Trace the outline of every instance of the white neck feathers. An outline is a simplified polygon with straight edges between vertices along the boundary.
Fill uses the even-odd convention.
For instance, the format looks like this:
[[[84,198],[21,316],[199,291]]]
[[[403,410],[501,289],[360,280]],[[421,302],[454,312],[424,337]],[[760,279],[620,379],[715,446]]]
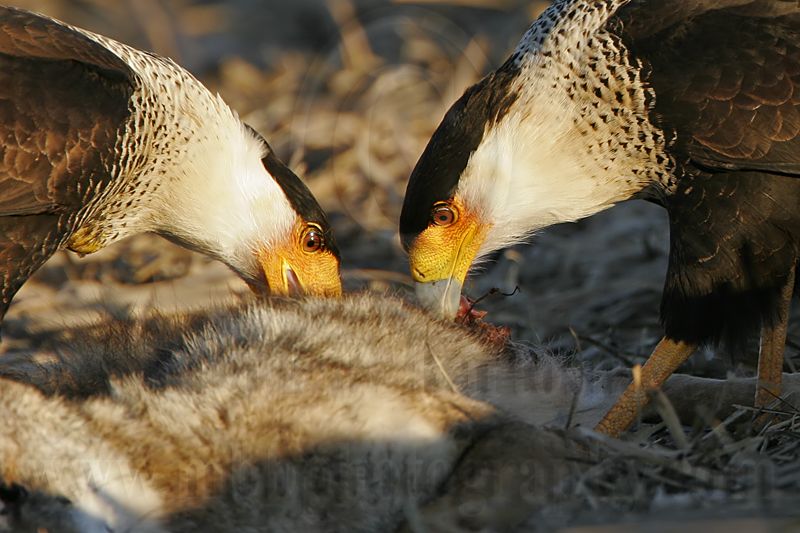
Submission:
[[[141,176],[138,186],[149,188],[149,202],[138,210],[140,229],[155,231],[178,241],[188,247],[218,258],[243,274],[256,274],[255,252],[272,246],[287,236],[297,217],[283,191],[261,163],[269,147],[245,126],[219,95],[213,95],[189,73],[170,60],[147,54],[110,40],[104,40],[113,43],[114,49],[134,70],[142,80],[132,99],[134,118],[130,121],[122,144],[141,157],[140,164],[127,170],[132,174]]]
[[[172,177],[168,179],[168,186],[160,197],[164,203],[161,210],[152,214],[161,232],[178,238],[190,247],[217,257],[241,272],[248,273],[254,266],[253,261],[257,250],[276,246],[290,231],[297,217],[283,191],[260,162],[268,148],[237,120],[226,124],[222,121],[209,123],[191,139],[182,164],[172,169]]]
[[[596,213],[630,197],[663,177],[666,159],[664,134],[648,120],[649,106],[653,99],[652,89],[641,79],[641,67],[630,55],[621,41],[605,28],[606,21],[624,1],[563,1],[556,1],[525,35],[507,67],[516,72],[514,81],[504,88],[487,86],[485,90],[507,90],[513,102],[498,122],[487,123],[483,138],[460,177],[456,193],[466,205],[492,226],[479,255],[519,242],[537,230],[557,223],[574,221]]]

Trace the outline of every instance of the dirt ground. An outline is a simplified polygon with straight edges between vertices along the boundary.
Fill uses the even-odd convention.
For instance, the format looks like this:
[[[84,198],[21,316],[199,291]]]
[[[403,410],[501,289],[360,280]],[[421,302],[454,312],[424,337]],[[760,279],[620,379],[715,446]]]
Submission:
[[[198,1],[186,0],[19,0],[14,4],[44,12],[78,25],[175,58],[231,104],[247,122],[264,134],[279,154],[306,181],[331,217],[343,258],[343,276],[347,289],[411,291],[406,259],[397,236],[397,223],[408,174],[447,107],[472,83],[501,62],[545,2],[513,0],[394,0]],[[509,296],[494,294],[480,302],[492,322],[511,327],[514,339],[564,354],[575,364],[604,370],[643,362],[661,335],[658,311],[668,246],[666,212],[645,202],[630,202],[581,222],[549,229],[533,238],[531,244],[504,251],[471,277],[466,292],[476,298],[496,287]],[[153,307],[169,310],[208,305],[249,289],[224,266],[150,235],[132,238],[86,258],[60,252],[19,292],[4,323],[3,352],[47,346],[61,331],[108,314],[123,316]],[[613,500],[618,509],[637,513],[658,508],[707,509],[711,497],[725,509],[735,508],[753,494],[751,483],[732,496],[680,471],[627,472],[618,464],[595,471],[581,502],[597,502],[600,492],[642,490]],[[797,473],[781,469],[796,462],[794,413],[777,440],[766,438],[742,446],[781,451],[774,489],[790,500],[798,489]],[[754,359],[735,360],[706,351],[693,357],[683,371],[713,377],[749,373]],[[711,460],[700,444],[689,462],[735,478],[734,454]],[[659,426],[629,438],[645,446],[670,446]],[[800,330],[794,320],[786,356],[789,370],[797,364]],[[625,476],[637,477],[641,484],[623,482]]]

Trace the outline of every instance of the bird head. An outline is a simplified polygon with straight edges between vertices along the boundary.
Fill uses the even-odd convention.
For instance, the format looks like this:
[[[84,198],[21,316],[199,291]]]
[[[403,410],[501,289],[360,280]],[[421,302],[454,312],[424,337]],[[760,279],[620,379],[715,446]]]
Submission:
[[[557,223],[574,221],[606,208],[632,195],[637,184],[618,178],[625,177],[624,161],[608,152],[601,141],[595,144],[583,134],[588,129],[581,114],[581,103],[567,98],[567,92],[552,83],[536,67],[518,66],[510,61],[468,89],[451,107],[434,133],[410,176],[400,219],[401,242],[407,252],[418,298],[423,305],[446,318],[452,318],[458,310],[462,286],[471,266],[492,252],[525,240],[537,230]]]
[[[262,247],[256,254],[270,293],[282,295],[307,294],[319,296],[340,296],[342,292],[339,271],[339,252],[327,217],[305,184],[269,150],[262,162],[265,169],[280,187],[294,214],[293,223],[281,225],[283,232],[274,239],[271,245]],[[251,282],[251,288],[258,291],[262,284]]]
[[[306,294],[318,296],[340,296],[342,292],[339,271],[339,256],[329,228],[317,222],[309,221],[298,216],[291,230],[276,247],[265,248],[257,253],[257,260],[264,277],[243,275],[253,291],[259,293],[264,292],[264,281],[270,294],[283,295],[299,295]]]
[[[485,176],[476,176],[468,171],[471,159],[482,143],[486,128],[506,111],[502,96],[490,90],[496,83],[491,75],[468,90],[450,109],[435,132],[412,172],[407,188],[400,220],[401,241],[409,256],[410,266],[420,302],[426,307],[450,319],[458,310],[462,286],[472,263],[493,247],[487,240],[495,223],[490,210],[492,189],[491,172]]]
[[[341,296],[340,257],[330,225],[324,212],[306,185],[276,155],[264,138],[220,105],[228,121],[225,126],[199,133],[192,157],[186,157],[181,166],[181,178],[169,181],[156,214],[158,233],[177,243],[220,260],[231,268],[256,292],[261,294]]]

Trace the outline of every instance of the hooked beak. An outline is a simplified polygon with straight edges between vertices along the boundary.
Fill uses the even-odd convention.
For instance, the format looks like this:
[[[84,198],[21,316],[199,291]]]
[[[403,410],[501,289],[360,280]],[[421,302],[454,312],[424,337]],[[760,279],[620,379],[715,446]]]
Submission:
[[[338,260],[334,255],[327,252],[315,255],[297,256],[293,262],[280,253],[267,252],[260,255],[259,261],[264,272],[270,293],[274,295],[285,296],[295,296],[308,295],[330,297],[339,297],[342,292]]]
[[[461,291],[464,283],[455,277],[450,277],[430,282],[415,282],[415,292],[420,304],[424,307],[438,314],[446,319],[451,319],[455,317],[459,308],[460,304]]]
[[[460,304],[460,296],[467,273],[479,250],[487,231],[487,226],[480,224],[477,220],[464,217],[461,222],[444,229],[431,226],[419,235],[409,251],[412,275],[415,281],[415,291],[421,305],[445,319],[453,319],[457,314]]]
[[[303,294],[303,290],[301,285],[296,275],[289,265],[287,263],[284,269],[285,281],[285,287],[287,291],[290,296],[299,296]]]

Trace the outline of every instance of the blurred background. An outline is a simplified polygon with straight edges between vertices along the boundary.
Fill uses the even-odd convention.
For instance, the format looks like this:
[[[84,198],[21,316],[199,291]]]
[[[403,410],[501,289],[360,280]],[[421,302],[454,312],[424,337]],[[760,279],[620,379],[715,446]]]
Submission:
[[[504,60],[532,20],[547,6],[547,1],[497,0],[123,0],[17,0],[16,4],[175,59],[224,99],[269,140],[278,153],[306,182],[331,216],[342,255],[346,289],[411,291],[407,263],[397,236],[397,224],[407,179],[425,144],[449,106],[469,86]],[[626,366],[644,359],[659,338],[658,308],[668,246],[666,214],[658,207],[633,201],[579,223],[553,228],[533,238],[531,245],[506,250],[470,278],[466,292],[475,299],[496,288],[512,297],[496,293],[479,302],[489,313],[486,320],[511,327],[516,340],[544,345],[595,367]],[[19,293],[4,324],[4,349],[11,350],[54,339],[55,334],[107,313],[124,316],[152,306],[167,310],[201,306],[248,290],[226,267],[153,236],[139,236],[83,258],[67,252],[58,253]]]

